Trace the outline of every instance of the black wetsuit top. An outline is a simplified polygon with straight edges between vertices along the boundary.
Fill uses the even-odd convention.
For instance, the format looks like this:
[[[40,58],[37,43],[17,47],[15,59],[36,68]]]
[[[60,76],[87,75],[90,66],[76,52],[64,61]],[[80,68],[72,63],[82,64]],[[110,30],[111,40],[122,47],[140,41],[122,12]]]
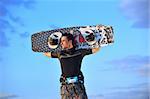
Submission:
[[[81,65],[83,57],[86,55],[92,54],[92,50],[90,49],[84,49],[76,50],[73,48],[70,49],[61,51],[62,52],[52,52],[51,54],[52,58],[58,58],[59,60],[61,65],[62,75],[66,77],[79,76],[77,75],[82,74],[81,69]]]

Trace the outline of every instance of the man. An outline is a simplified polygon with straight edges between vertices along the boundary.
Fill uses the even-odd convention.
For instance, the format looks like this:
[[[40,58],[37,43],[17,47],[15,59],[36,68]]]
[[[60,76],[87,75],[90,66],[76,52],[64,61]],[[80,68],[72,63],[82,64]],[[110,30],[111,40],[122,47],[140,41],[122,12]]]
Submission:
[[[85,90],[84,83],[84,77],[81,71],[81,66],[82,60],[85,55],[88,55],[96,52],[100,49],[99,48],[89,49],[85,49],[75,50],[75,48],[73,42],[73,35],[71,34],[66,34],[68,33],[64,34],[63,34],[61,38],[61,43],[60,43],[63,50],[59,52],[52,52],[44,53],[46,56],[54,58],[58,58],[61,64],[61,68],[62,74],[60,79],[61,85],[61,99],[86,99],[88,98]]]

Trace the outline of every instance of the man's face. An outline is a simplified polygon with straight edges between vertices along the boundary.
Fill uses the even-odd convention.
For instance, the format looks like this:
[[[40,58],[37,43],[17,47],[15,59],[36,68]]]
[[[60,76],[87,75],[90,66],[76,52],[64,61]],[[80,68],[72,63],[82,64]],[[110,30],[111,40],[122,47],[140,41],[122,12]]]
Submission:
[[[63,49],[65,49],[69,48],[70,44],[70,40],[69,42],[66,36],[62,36],[61,39],[61,45]]]

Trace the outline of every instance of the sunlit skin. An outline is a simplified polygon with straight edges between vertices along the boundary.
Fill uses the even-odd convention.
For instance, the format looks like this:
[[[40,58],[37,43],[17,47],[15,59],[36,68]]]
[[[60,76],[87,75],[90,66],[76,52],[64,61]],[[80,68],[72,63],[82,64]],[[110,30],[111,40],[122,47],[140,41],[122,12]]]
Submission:
[[[60,43],[62,48],[64,49],[68,49],[73,48],[72,41],[73,40],[68,40],[66,36],[63,36],[61,39],[61,43]]]
[[[68,49],[73,48],[72,41],[73,40],[68,40],[66,36],[62,36],[61,39],[61,43],[60,44],[63,50],[64,49]],[[51,53],[49,52],[47,52],[43,54],[46,55],[44,56],[51,57]]]

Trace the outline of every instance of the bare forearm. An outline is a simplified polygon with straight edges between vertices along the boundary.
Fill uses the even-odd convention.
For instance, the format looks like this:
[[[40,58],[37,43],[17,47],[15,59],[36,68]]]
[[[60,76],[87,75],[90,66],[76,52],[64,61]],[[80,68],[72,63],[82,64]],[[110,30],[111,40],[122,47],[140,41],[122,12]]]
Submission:
[[[92,51],[92,53],[95,53],[99,51],[101,49],[99,48],[93,48]]]
[[[49,52],[47,52],[43,54],[46,55],[44,56],[51,57],[51,53]]]

